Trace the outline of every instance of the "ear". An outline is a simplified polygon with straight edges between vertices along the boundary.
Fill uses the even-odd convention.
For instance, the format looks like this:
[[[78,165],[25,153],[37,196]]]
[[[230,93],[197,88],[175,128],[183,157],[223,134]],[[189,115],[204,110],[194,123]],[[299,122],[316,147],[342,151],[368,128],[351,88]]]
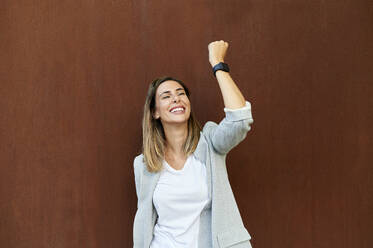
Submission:
[[[158,119],[160,117],[158,111],[155,110],[153,114],[153,118],[156,119]]]

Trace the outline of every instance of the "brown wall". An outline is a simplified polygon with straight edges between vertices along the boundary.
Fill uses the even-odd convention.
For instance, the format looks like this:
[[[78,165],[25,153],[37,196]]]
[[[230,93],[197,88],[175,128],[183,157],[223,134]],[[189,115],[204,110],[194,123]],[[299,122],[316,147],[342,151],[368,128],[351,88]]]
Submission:
[[[1,0],[0,8],[0,247],[9,248],[38,247],[132,247],[132,227],[136,206],[136,198],[132,162],[141,149],[141,117],[147,87],[153,78],[163,75],[171,75],[181,79],[191,88],[193,106],[202,125],[208,120],[218,122],[224,117],[222,96],[209,64],[207,46],[209,42],[222,39],[230,43],[226,60],[231,68],[231,75],[245,96],[252,104],[254,123],[246,139],[230,153],[227,159],[230,179],[245,225],[252,236],[253,247],[294,248],[373,247],[373,140],[373,73],[373,5],[367,0],[331,1],[293,1],[289,0],[249,1],[123,1],[119,0],[105,1],[19,1]]]

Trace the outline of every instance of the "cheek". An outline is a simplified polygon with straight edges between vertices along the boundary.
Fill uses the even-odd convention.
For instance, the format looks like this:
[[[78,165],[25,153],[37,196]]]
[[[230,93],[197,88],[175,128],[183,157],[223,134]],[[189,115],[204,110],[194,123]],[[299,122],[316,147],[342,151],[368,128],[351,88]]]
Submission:
[[[189,107],[190,109],[191,107],[189,99],[186,99],[185,101],[186,103]]]
[[[182,99],[183,99],[183,100],[186,104],[190,105],[190,101],[188,97],[185,95],[184,95]]]
[[[159,110],[161,113],[165,113],[168,112],[168,105],[165,101],[161,101],[159,105]]]

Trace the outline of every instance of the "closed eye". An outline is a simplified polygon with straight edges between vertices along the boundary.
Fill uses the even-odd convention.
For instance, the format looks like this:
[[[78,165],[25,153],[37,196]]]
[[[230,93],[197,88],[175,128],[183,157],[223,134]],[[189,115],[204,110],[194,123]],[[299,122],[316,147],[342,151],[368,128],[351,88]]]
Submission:
[[[165,96],[163,97],[162,98],[162,99],[169,98],[169,96]],[[185,95],[185,93],[181,92],[183,93],[178,94],[181,95]]]

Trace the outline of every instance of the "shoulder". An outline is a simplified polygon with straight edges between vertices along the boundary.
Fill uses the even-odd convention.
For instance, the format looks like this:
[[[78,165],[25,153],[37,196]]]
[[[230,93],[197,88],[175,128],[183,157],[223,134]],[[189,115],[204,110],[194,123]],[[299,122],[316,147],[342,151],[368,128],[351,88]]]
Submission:
[[[202,129],[203,134],[207,134],[212,130],[210,129],[214,129],[217,126],[219,125],[215,122],[211,121],[207,121],[204,125],[203,127],[203,131]]]
[[[142,153],[140,154],[136,156],[135,155],[134,161],[135,163],[142,162],[143,161],[143,157],[144,157]]]
[[[142,153],[140,154],[136,156],[135,156],[133,164],[134,168],[134,170],[140,170],[142,168],[143,164],[143,159],[144,157]]]
[[[215,122],[211,121],[207,121],[204,125],[202,130],[202,134],[208,139],[211,139],[211,135],[212,131],[219,125]]]

